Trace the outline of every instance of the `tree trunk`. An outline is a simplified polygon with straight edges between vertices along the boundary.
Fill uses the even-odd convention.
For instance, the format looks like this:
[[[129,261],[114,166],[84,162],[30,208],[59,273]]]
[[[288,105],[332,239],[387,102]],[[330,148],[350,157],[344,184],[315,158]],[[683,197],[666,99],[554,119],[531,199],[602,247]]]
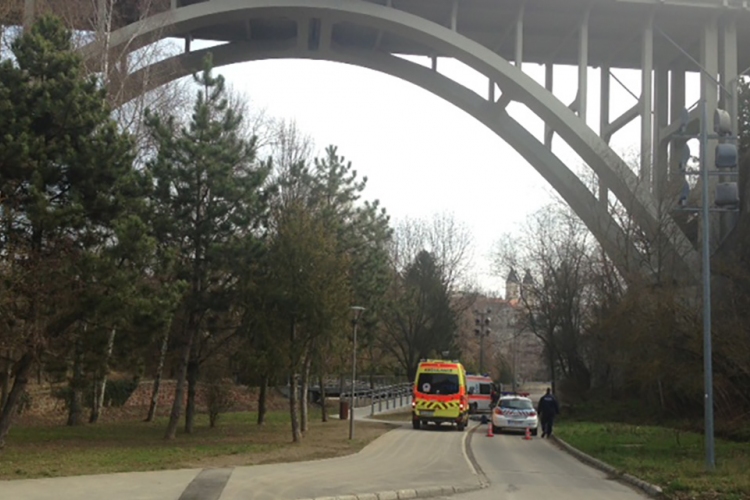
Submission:
[[[70,394],[68,404],[68,413],[67,426],[76,426],[81,424],[82,404],[82,395],[84,383],[83,364],[83,342],[79,334],[76,338],[74,348],[73,373],[69,386],[70,390]]]
[[[292,372],[290,382],[290,394],[289,398],[290,404],[290,411],[293,442],[298,443],[301,438],[299,411],[298,403],[299,387],[297,377],[295,373]]]
[[[187,369],[187,380],[188,384],[187,391],[187,400],[185,418],[185,432],[189,434],[193,433],[196,408],[196,392],[199,373],[199,363],[197,351],[195,347],[198,343],[194,343]]]
[[[0,451],[5,447],[5,439],[11,427],[13,415],[15,415],[17,407],[26,388],[28,381],[28,376],[33,364],[33,357],[32,353],[28,352],[24,354],[15,367],[15,373],[13,386],[9,393],[5,402],[0,411]]]
[[[116,329],[113,328],[109,334],[105,355],[102,366],[101,378],[94,383],[94,400],[89,420],[89,423],[96,423],[100,415],[103,406],[109,369],[109,361],[112,354],[116,333]]]
[[[257,425],[263,425],[265,422],[267,410],[267,400],[268,384],[269,380],[267,375],[262,375],[261,378],[260,390],[258,400],[258,408]]]
[[[299,442],[301,438],[298,401],[299,397],[299,389],[297,377],[297,369],[299,361],[299,357],[295,354],[295,350],[298,346],[296,345],[297,341],[296,336],[296,320],[292,317],[290,328],[290,345],[289,354],[290,368],[289,372],[290,378],[290,386],[289,401],[293,443]]]
[[[191,313],[188,322],[185,342],[177,373],[175,392],[175,396],[173,402],[168,425],[165,434],[165,439],[175,439],[177,427],[182,413],[182,407],[184,399],[185,381],[186,381],[188,364],[190,360],[194,335],[197,328],[195,321],[194,315]]]
[[[323,371],[321,370],[318,377],[320,389],[320,396],[322,416],[322,422],[328,422],[328,413],[326,403],[326,394],[324,382],[324,378]]]
[[[145,420],[147,422],[152,422],[155,417],[160,387],[168,346],[170,328],[168,327],[165,332],[160,348],[159,359],[153,385],[149,408],[147,416]]]
[[[556,384],[555,361],[555,357],[554,352],[550,343],[549,352],[549,366],[550,374],[551,382],[550,380],[551,386],[551,392],[556,395]]]
[[[2,373],[0,375],[2,378],[2,382],[0,392],[0,410],[4,407],[9,395],[10,387],[10,382],[12,374],[12,362],[13,354],[11,350],[7,350],[6,355],[7,359],[5,361],[3,365]]]
[[[309,352],[305,357],[305,360],[303,364],[302,381],[302,386],[300,406],[301,414],[301,432],[307,432],[309,425],[309,386],[310,372],[312,360],[312,357]]]

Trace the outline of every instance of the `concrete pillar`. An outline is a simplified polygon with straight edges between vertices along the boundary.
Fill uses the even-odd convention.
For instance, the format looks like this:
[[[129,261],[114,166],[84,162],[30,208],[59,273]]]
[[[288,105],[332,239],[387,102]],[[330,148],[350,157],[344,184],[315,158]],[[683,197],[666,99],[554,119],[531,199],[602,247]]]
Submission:
[[[107,29],[109,17],[109,5],[108,0],[97,0],[96,12],[97,22],[97,29],[100,33],[104,33]]]
[[[733,133],[738,134],[738,98],[737,93],[738,85],[738,48],[736,18],[732,17],[725,19],[722,28],[722,32],[720,48],[721,51],[719,59],[721,76],[720,82],[725,89],[720,91],[719,102],[719,106],[729,112],[732,118],[732,125]]]
[[[640,179],[650,187],[651,185],[652,161],[652,145],[653,131],[652,116],[653,68],[653,15],[651,15],[646,22],[643,32],[642,45],[641,72],[641,86],[640,109],[641,124],[640,173]]]
[[[457,0],[453,0],[452,4],[451,19],[451,28],[453,31],[457,31],[458,6],[458,2]]]
[[[722,22],[719,47],[719,61],[720,81],[723,88],[719,88],[719,106],[730,113],[732,132],[738,135],[738,97],[737,93],[738,65],[738,51],[736,17],[725,17]],[[721,215],[721,234],[722,238],[731,232],[736,224],[737,214],[733,213],[726,213]],[[719,182],[738,182],[738,178],[723,176],[719,178]]]
[[[522,3],[521,9],[518,16],[516,24],[515,35],[516,35],[515,42],[515,64],[517,68],[522,69],[523,57],[523,34],[524,26],[523,28],[524,18],[524,7]]]
[[[685,98],[685,68],[673,68],[670,73],[670,122],[674,123],[680,120],[681,114],[686,105]],[[668,177],[670,182],[674,181],[679,174],[679,163],[682,157],[682,153],[686,140],[682,138],[672,138],[670,145],[670,149],[669,172]]]
[[[302,19],[297,21],[297,45],[298,49],[305,50],[309,49],[310,41],[310,26],[313,20],[306,19]]]
[[[24,0],[24,4],[23,23],[24,29],[29,29],[34,22],[35,18],[35,14],[36,4],[35,0]]]
[[[331,20],[326,17],[323,17],[320,22],[320,31],[319,50],[325,52],[330,51],[331,47],[333,24]]]
[[[600,69],[600,114],[599,135],[609,144],[609,136],[605,133],[610,121],[610,97],[611,93],[610,84],[610,70],[609,66],[602,66]],[[599,178],[599,202],[604,209],[608,209],[608,188]]]
[[[587,85],[588,55],[589,29],[589,15],[590,11],[587,9],[582,20],[579,33],[578,70],[578,83],[577,108],[579,117],[586,121]]]
[[[494,81],[490,79],[489,81],[488,90],[488,99],[489,101],[494,103],[496,99],[495,97],[496,93],[496,85]]]
[[[554,66],[552,62],[545,63],[545,88],[551,93],[553,93],[553,82]],[[552,143],[553,132],[550,126],[549,126],[545,120],[544,131],[544,143],[547,148],[551,149]]]
[[[706,127],[709,134],[713,134],[713,117],[718,104],[719,52],[719,33],[717,16],[713,16],[706,21],[701,34],[700,47],[700,57],[699,61],[703,69],[700,75],[700,99],[705,100],[706,108],[707,123],[701,123],[701,127]],[[717,141],[713,139],[708,139],[705,149],[700,150],[701,157],[705,159],[706,168],[710,171],[715,171],[715,149]],[[712,251],[719,240],[721,232],[721,219],[713,213],[710,217],[710,244]],[[715,197],[715,191],[718,180],[717,176],[710,176],[708,189],[709,205],[713,205]],[[700,195],[702,187],[699,180],[697,188],[693,190],[698,203],[702,203]],[[698,234],[701,243],[703,231],[701,229]],[[703,221],[701,217],[698,227],[702,227]]]
[[[700,125],[708,127],[709,135],[713,133],[712,123],[714,114],[718,104],[718,87],[716,82],[719,76],[718,63],[719,58],[718,41],[718,20],[714,17],[707,21],[702,32],[700,48],[700,63],[704,69],[700,76],[700,91],[701,99],[706,99],[708,123]],[[716,140],[709,139],[706,151],[700,153],[705,156],[707,167],[711,170],[715,170],[715,154]],[[717,178],[712,176],[709,187],[709,195],[713,204]]]
[[[660,131],[669,124],[669,74],[666,66],[659,65],[655,70],[654,93],[654,104],[653,157],[652,191],[658,202],[667,201],[663,198],[667,194],[666,189],[668,178],[668,142],[661,140]]]

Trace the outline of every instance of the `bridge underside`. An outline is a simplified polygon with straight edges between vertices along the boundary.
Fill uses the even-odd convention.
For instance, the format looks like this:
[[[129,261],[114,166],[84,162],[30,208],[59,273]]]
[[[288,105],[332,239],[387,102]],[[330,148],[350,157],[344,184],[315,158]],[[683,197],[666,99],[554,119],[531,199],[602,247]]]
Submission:
[[[122,54],[164,37],[185,38],[185,54],[134,72],[127,77],[141,81],[133,95],[199,69],[201,52],[191,53],[191,40],[200,39],[227,43],[212,49],[220,65],[265,58],[292,57],[333,60],[368,67],[409,80],[461,107],[491,128],[520,152],[545,177],[582,218],[623,271],[652,266],[649,257],[637,251],[610,214],[610,192],[625,208],[648,240],[667,246],[674,260],[672,267],[683,276],[698,278],[695,242],[689,240],[672,218],[673,186],[682,180],[676,169],[684,139],[677,137],[679,117],[685,105],[685,73],[702,70],[700,94],[708,104],[710,117],[718,105],[730,110],[736,125],[738,67],[750,66],[750,51],[739,51],[750,42],[750,12],[743,1],[730,0],[720,7],[712,0],[634,0],[250,0],[151,0],[150,11],[134,9],[137,0],[122,0],[111,17],[110,53],[120,48]],[[632,109],[610,120],[610,84],[614,67],[641,70],[641,87]],[[641,120],[641,159],[637,173],[607,146],[613,134],[635,118]],[[437,69],[440,57],[456,58],[487,77],[487,94],[484,98],[445,78]],[[554,134],[569,144],[599,177],[599,190],[595,198],[551,150]],[[554,65],[573,64],[578,66],[578,93],[572,103],[561,103],[554,95]],[[544,138],[531,138],[504,110],[511,101],[524,104],[545,122]],[[586,125],[588,96],[587,68],[601,67],[600,126],[596,133]],[[547,72],[543,87],[522,72],[524,63],[544,64]],[[405,61],[391,54],[432,56],[432,70]],[[103,30],[107,0],[98,0],[101,9],[86,17]],[[83,50],[89,59],[102,57],[101,39]],[[24,0],[27,24],[41,0]],[[698,114],[694,109],[689,116],[689,127],[696,130]],[[713,143],[707,150],[708,165],[713,165]]]
[[[588,16],[588,65],[594,67],[641,69],[642,65],[641,40],[645,22],[653,14],[655,26],[673,40],[695,60],[700,60],[700,41],[706,21],[713,16],[732,16],[739,24],[750,21],[750,9],[746,0],[540,0],[360,0],[377,5],[386,5],[451,28],[454,18],[456,31],[494,51],[507,60],[515,60],[518,22],[523,22],[523,62],[577,65],[579,61],[578,33],[584,16]],[[218,23],[190,31],[192,38],[219,42],[266,41],[296,38],[297,21],[293,19],[251,18]],[[332,35],[334,42],[350,47],[367,48],[377,47],[384,51],[397,54],[435,56],[434,49],[404,37],[349,23],[335,25]],[[9,15],[10,19],[0,21],[8,24],[21,22],[25,8],[27,20],[33,19],[33,9],[49,8],[68,14],[72,5],[83,13],[77,20],[80,29],[88,29],[96,23],[95,4],[104,0],[67,0],[61,3],[48,0],[16,0],[17,11]],[[207,0],[118,0],[112,28],[116,29],[141,20],[144,16],[143,8],[148,8],[150,14],[211,1]],[[685,64],[685,54],[665,38],[657,36],[653,45],[654,61],[657,65],[680,66]],[[740,46],[750,46],[750,30],[739,29],[736,40]],[[738,54],[738,63],[741,68],[750,67],[750,51]]]

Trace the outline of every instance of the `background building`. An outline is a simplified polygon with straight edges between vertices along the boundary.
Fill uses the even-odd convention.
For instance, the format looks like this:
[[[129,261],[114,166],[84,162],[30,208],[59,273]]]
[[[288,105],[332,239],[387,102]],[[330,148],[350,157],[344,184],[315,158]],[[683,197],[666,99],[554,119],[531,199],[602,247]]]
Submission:
[[[533,279],[528,270],[521,281],[516,271],[511,269],[506,280],[506,294],[505,298],[480,295],[475,297],[472,305],[465,310],[460,321],[459,345],[462,352],[462,359],[469,372],[479,372],[480,360],[483,351],[483,371],[496,379],[511,385],[514,373],[517,383],[545,380],[546,371],[543,356],[543,346],[535,334],[526,328],[525,311],[521,297],[526,288],[533,286]],[[478,328],[477,319],[483,324]],[[477,328],[482,335],[476,333]],[[489,322],[484,321],[489,317]],[[523,294],[527,297],[531,294]]]

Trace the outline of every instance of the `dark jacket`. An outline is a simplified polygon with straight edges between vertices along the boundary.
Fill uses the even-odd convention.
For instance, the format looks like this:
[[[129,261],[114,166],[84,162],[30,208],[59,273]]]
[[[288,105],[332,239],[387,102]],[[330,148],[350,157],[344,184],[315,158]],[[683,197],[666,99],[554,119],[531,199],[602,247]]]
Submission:
[[[556,416],[559,412],[559,408],[558,403],[556,399],[553,395],[549,394],[545,394],[539,401],[538,406],[538,411],[541,418],[548,418]]]

